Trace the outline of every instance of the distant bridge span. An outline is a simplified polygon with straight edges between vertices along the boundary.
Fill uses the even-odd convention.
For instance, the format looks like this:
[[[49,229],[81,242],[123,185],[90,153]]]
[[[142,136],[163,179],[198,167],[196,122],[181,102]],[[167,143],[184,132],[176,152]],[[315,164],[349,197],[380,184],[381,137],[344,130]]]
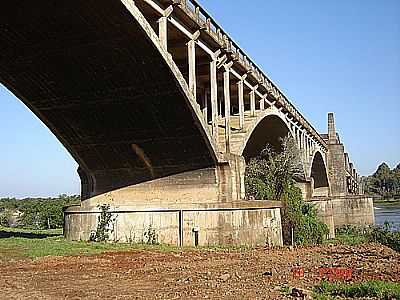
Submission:
[[[82,187],[83,206],[89,207],[109,201],[115,205],[151,205],[169,207],[173,203],[217,203],[244,200],[244,161],[256,155],[268,143],[276,143],[290,132],[300,149],[304,170],[304,182],[300,183],[305,197],[359,194],[358,176],[335,131],[333,115],[329,117],[329,134],[319,134],[277,87],[194,0],[123,0],[47,1],[6,1],[1,5],[0,16],[2,23],[0,30],[0,81],[30,108],[48,127],[64,145],[78,163]]]

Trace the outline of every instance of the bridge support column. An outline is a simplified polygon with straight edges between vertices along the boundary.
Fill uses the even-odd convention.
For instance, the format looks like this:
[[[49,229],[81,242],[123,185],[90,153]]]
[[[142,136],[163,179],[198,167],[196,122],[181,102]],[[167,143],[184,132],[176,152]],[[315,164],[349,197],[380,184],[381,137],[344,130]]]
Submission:
[[[225,112],[225,133],[226,149],[226,153],[230,153],[230,114],[231,116],[230,107],[230,69],[233,63],[232,62],[228,64],[223,65],[225,70],[224,73],[224,92]]]
[[[203,107],[202,111],[204,119],[206,124],[208,124],[208,93],[204,88],[203,103]]]
[[[301,150],[303,150],[302,139],[302,133],[300,129],[298,129],[297,133],[299,148]]]
[[[265,108],[265,97],[263,97],[260,101],[260,109],[262,112]]]
[[[309,158],[308,149],[308,138],[306,133],[304,131],[304,162],[307,163],[308,163]]]
[[[297,140],[299,149],[302,150],[301,135],[301,131],[298,127],[297,130]]]
[[[213,138],[216,146],[217,145],[218,147],[218,103],[217,96],[218,92],[217,73],[217,61],[215,58],[210,64],[210,80],[211,102],[212,128]]]
[[[250,93],[250,113],[253,118],[255,115],[255,89],[253,89]]]
[[[337,137],[335,125],[334,117],[333,113],[329,113],[328,116],[328,165],[328,170],[330,179],[331,187],[331,192],[333,196],[345,196],[349,194],[348,190],[346,166],[346,158],[344,149],[344,145],[341,143]],[[351,162],[350,164],[350,169],[352,169]]]
[[[241,79],[238,83],[238,93],[239,111],[239,125],[240,129],[243,129],[244,127],[244,81],[242,80]]]
[[[305,163],[308,163],[310,154],[309,153],[309,140],[307,135],[305,135],[305,146],[306,144],[305,154],[306,158],[305,156]]]
[[[166,17],[162,17],[158,20],[159,28],[159,37],[162,47],[166,50],[168,49],[167,34],[168,22],[168,18]]]
[[[189,89],[190,91],[193,95],[195,99],[197,98],[196,91],[197,91],[196,80],[196,51],[195,46],[196,48],[196,44],[195,40],[190,40],[188,43],[188,53],[189,73]]]

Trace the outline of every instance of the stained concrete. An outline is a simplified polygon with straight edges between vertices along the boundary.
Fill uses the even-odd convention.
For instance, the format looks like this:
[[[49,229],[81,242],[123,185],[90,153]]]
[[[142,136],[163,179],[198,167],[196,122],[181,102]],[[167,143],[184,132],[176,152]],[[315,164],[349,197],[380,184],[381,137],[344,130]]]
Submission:
[[[315,204],[318,211],[318,217],[328,225],[330,232],[330,236],[334,238],[335,229],[344,225],[357,225],[366,226],[375,224],[374,216],[373,199],[362,195],[358,196],[352,196],[340,197],[342,196],[333,197],[315,198],[311,200],[313,204]]]
[[[121,242],[148,242],[148,233],[154,235],[159,243],[181,246],[248,245],[254,246],[259,245],[282,246],[281,220],[279,203],[268,201],[238,202],[223,205],[211,204],[179,204],[176,208],[164,209],[146,208],[145,205],[132,207],[127,206],[111,207],[113,221],[111,226],[113,230],[110,239]],[[65,211],[65,223],[64,234],[68,240],[89,240],[90,232],[96,230],[100,210],[96,207],[71,207]],[[196,243],[196,233],[198,237]]]

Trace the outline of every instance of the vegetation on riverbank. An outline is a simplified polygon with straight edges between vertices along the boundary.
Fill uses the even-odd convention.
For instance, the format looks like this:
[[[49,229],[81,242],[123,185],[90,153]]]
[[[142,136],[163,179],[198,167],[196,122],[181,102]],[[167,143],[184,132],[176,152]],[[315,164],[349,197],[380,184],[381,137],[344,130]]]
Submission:
[[[304,201],[301,190],[296,185],[296,181],[304,177],[301,164],[299,152],[293,139],[287,137],[282,140],[282,149],[274,149],[271,145],[267,145],[258,157],[251,159],[246,168],[245,181],[247,199],[266,200],[275,200],[282,201],[283,206],[282,211],[282,226],[283,236],[285,244],[292,244],[303,245],[321,243],[329,233],[327,225],[318,220],[316,210],[313,205]]]
[[[63,209],[68,206],[80,204],[80,196],[73,196],[61,195],[55,198],[27,198],[23,199],[5,198],[0,199],[0,225],[5,226],[18,226],[33,229],[46,229],[63,228]]]
[[[370,176],[363,177],[363,181],[364,191],[368,194],[377,197],[382,200],[388,200],[386,201],[396,200],[400,200],[400,164],[398,164],[392,171],[386,163],[382,163],[377,169],[375,173]]]
[[[347,225],[337,229],[336,232],[336,238],[328,242],[334,242],[338,243],[351,245],[355,245],[367,242],[373,242],[381,244],[393,249],[398,252],[400,252],[400,231],[393,231],[398,228],[393,228],[388,222],[383,226],[370,226],[366,227],[356,226]]]

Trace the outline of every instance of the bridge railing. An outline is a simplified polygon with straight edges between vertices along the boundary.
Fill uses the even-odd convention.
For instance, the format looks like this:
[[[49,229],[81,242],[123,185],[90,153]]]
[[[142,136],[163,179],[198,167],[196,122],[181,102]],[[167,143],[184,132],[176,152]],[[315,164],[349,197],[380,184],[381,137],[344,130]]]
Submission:
[[[210,36],[216,41],[228,52],[233,56],[238,63],[251,72],[253,76],[278,102],[297,120],[317,139],[322,146],[327,147],[326,143],[316,130],[294,106],[277,86],[249,57],[228,35],[210,15],[200,5],[196,0],[173,0],[174,3],[179,4],[188,15],[199,24],[200,28],[205,29]]]

